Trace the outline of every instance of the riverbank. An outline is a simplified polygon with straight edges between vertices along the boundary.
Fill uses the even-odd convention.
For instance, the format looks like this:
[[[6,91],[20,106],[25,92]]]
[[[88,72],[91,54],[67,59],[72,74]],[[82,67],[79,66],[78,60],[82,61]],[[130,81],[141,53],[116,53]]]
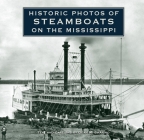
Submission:
[[[25,124],[6,124],[7,130],[7,140],[38,140],[43,139],[43,134],[38,131],[39,130],[30,127],[29,125]],[[61,130],[64,133],[58,133],[52,134],[53,138],[53,140],[97,140],[95,139],[102,140],[110,140],[109,136],[107,135],[102,134],[100,135],[93,135],[92,133],[88,134],[86,129],[84,134],[80,133],[83,131],[81,129],[75,128],[65,128]],[[118,132],[120,132],[124,135],[128,134],[128,131],[122,131],[122,130]],[[143,137],[144,137],[144,133],[139,133],[136,135]],[[47,140],[47,136],[46,134],[46,138]],[[142,138],[141,140],[143,140]]]
[[[0,84],[22,84],[26,85],[30,82],[31,83],[34,81],[32,80],[0,80]],[[122,79],[123,86],[124,85],[134,85],[138,83],[140,84],[138,85],[144,85],[144,79]],[[110,84],[110,80],[108,79],[93,79],[93,84],[98,85],[108,85]],[[113,85],[120,85],[120,79],[113,79],[112,82]],[[89,79],[85,79],[85,84],[90,84],[91,82],[91,80]],[[38,83],[43,83],[44,85],[45,81],[46,80],[41,80],[43,79],[35,81]],[[79,83],[80,83],[80,80],[74,80],[73,78],[72,82]],[[46,83],[49,84],[49,80],[48,79]],[[68,81],[71,83],[71,80]]]
[[[43,135],[42,133],[38,133],[38,130],[36,129],[31,128],[29,125],[22,124],[18,124],[14,125],[12,124],[8,124],[6,125],[7,129],[7,140],[36,140],[43,139]],[[107,135],[100,135],[86,134],[88,133],[83,134],[81,133],[81,129],[73,128],[71,129],[66,129],[65,128],[64,133],[58,133],[52,134],[54,140],[93,140],[97,139],[101,140],[106,139],[110,140],[109,139]],[[74,133],[76,134],[72,134],[72,132]],[[46,138],[47,140],[47,136],[46,134]],[[76,133],[77,131],[77,135]]]

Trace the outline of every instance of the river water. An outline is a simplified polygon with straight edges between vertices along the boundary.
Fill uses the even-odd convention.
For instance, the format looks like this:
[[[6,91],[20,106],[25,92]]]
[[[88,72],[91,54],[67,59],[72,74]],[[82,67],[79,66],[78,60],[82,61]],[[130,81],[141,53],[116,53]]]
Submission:
[[[123,114],[126,115],[130,113],[144,109],[144,97],[143,99],[144,91],[144,85],[136,86],[132,88],[130,88],[134,85],[124,85],[122,86],[123,96],[121,97],[118,96],[121,90],[120,86],[118,85],[113,85],[112,88],[112,94],[113,92],[112,98],[113,96],[112,109],[114,110],[118,110],[120,109],[120,105],[119,103],[121,98],[122,98],[123,104]],[[5,85],[1,84],[0,87],[0,117],[10,116],[9,117],[9,118],[13,118],[13,113],[16,109],[12,107],[12,103],[13,87],[18,87],[22,85]],[[128,122],[138,127],[142,127],[142,122],[144,122],[144,111],[142,112],[128,117]],[[94,84],[93,89],[96,93],[105,92],[104,89],[106,88],[107,90],[108,86],[109,85],[103,85],[105,86],[99,85],[95,85]],[[128,90],[129,89],[131,90]],[[127,90],[129,91],[126,91]]]

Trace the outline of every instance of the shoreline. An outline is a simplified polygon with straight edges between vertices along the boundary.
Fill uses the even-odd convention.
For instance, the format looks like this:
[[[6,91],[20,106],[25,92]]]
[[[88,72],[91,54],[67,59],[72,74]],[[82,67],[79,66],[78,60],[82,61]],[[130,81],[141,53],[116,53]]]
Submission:
[[[30,127],[29,125],[25,124],[6,124],[7,129],[7,133],[6,135],[7,139],[12,140],[23,140],[25,139],[30,140],[43,139],[44,135],[43,133],[38,133],[38,130]],[[62,129],[65,133],[53,133],[52,135],[54,140],[74,140],[72,139],[79,140],[93,140],[97,139],[99,140],[103,140],[105,139],[110,140],[109,136],[104,134],[96,135],[98,134],[94,135],[93,133],[66,133],[67,132],[81,132],[81,129],[77,128],[62,128]],[[113,131],[117,132],[117,131],[125,135],[129,132],[128,131],[118,130],[114,130]],[[141,137],[144,138],[144,133],[143,134],[142,132]],[[47,134],[45,134],[45,138],[47,139]],[[140,133],[138,136],[139,137]],[[140,139],[143,140],[144,140],[144,139]]]
[[[33,83],[33,80],[0,80],[0,84],[23,84],[27,85],[29,82]],[[139,83],[139,85],[144,85],[144,79],[123,79],[122,83],[124,84],[122,85],[133,85]],[[93,84],[98,85],[108,85],[110,84],[110,80],[108,79],[93,79]],[[113,85],[120,85],[120,79],[113,79],[112,82]],[[45,80],[38,80],[35,82],[43,84],[45,83]],[[91,80],[90,79],[86,79],[85,82],[85,84],[90,84],[91,82]],[[80,80],[71,80],[76,83],[80,83]],[[47,80],[46,84],[49,84],[49,80]],[[71,82],[70,79],[69,82]]]

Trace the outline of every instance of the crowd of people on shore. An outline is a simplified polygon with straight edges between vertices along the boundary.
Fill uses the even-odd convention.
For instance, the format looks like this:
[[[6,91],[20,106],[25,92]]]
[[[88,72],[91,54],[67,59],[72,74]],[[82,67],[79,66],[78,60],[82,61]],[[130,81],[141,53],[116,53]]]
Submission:
[[[82,128],[82,133],[84,133],[84,130],[85,128],[89,130],[88,131],[92,128],[93,129],[98,128],[102,128],[106,130],[111,137],[112,132],[113,133],[116,134],[113,131],[114,127],[108,127],[106,128],[99,124],[99,120],[92,120],[88,121],[83,119],[72,120],[68,119],[66,120],[58,118],[55,117],[46,119],[44,118],[32,118],[32,117],[27,120],[27,123],[32,129],[35,128],[38,130],[38,133],[42,133],[43,134],[43,138],[45,139],[47,134],[48,140],[53,140],[53,138],[52,134],[56,134],[53,132],[59,131],[62,129],[60,128],[71,127]],[[135,137],[135,134],[139,131],[144,131],[144,122],[142,125],[142,128],[137,128],[129,124],[127,124],[128,126],[128,130],[131,132],[127,135],[125,136],[130,137]],[[2,127],[1,130],[2,136],[2,140],[6,140],[6,135],[7,131],[6,124],[7,123],[9,122],[2,121],[4,122]],[[122,124],[118,124],[118,122],[112,122],[111,125],[122,126]],[[18,122],[15,119],[11,121],[13,124]],[[118,137],[122,135],[118,133],[116,135],[118,134]],[[122,130],[124,130],[123,128]]]

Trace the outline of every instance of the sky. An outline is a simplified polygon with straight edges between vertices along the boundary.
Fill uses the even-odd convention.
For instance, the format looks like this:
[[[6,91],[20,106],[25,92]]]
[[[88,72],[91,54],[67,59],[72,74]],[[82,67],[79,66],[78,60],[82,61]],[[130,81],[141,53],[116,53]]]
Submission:
[[[144,39],[143,41],[144,33],[143,31],[144,27],[144,15],[143,17],[144,9],[144,2],[141,0],[133,0],[129,1],[123,0],[120,1],[116,0],[84,0],[86,1],[80,0],[60,0],[62,1],[56,0],[51,1],[45,0],[39,0],[31,1],[27,0],[23,1],[15,0],[1,0],[0,9],[0,77],[3,79],[28,79],[28,75],[29,73],[29,78],[33,79],[33,70],[37,70],[37,78],[40,79],[44,78],[45,71],[47,73],[53,70],[56,65],[63,50],[62,46],[64,41],[68,41],[70,45],[70,51],[79,51],[79,47],[82,42],[86,43],[87,48],[87,52],[90,57],[91,62],[94,68],[97,75],[102,75],[107,72],[108,72],[111,67],[113,71],[120,72],[120,55],[121,37],[82,37],[75,38],[77,37],[23,37],[23,7],[125,7],[125,34],[122,38],[123,64],[122,70],[125,75],[136,78],[144,78],[143,70],[144,70],[143,58],[144,54],[144,45],[143,47]]]

